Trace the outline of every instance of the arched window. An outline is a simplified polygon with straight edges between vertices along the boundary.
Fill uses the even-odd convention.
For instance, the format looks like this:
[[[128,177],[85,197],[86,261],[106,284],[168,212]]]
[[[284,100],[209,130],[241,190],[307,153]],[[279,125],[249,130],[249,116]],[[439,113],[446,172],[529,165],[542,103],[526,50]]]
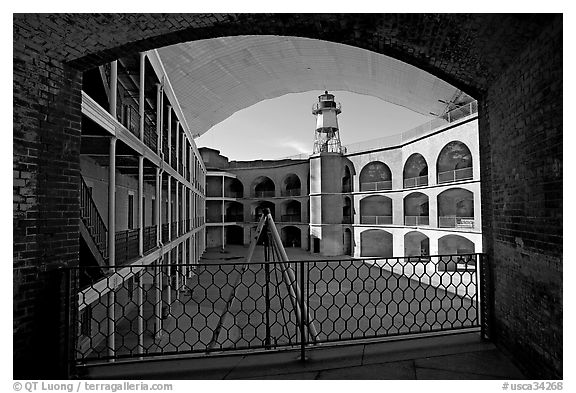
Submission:
[[[392,201],[389,197],[375,195],[361,199],[360,202],[360,220],[361,224],[382,225],[392,224]]]
[[[417,258],[409,258],[408,261],[415,262],[421,262],[429,260],[428,256],[430,255],[429,241],[429,237],[420,232],[416,231],[412,231],[404,234],[404,255],[408,257],[419,257]]]
[[[235,178],[225,178],[225,197],[234,198],[242,198],[243,196],[244,191],[244,187],[241,181]]]
[[[301,182],[299,177],[295,174],[290,174],[286,176],[283,182],[282,196],[297,196],[301,195]]]
[[[381,257],[385,258],[393,256],[393,238],[392,234],[382,230],[376,229],[364,231],[360,234],[361,245],[361,256],[366,257]]]
[[[472,241],[462,236],[456,235],[448,235],[441,237],[438,241],[438,245],[439,255],[443,255],[438,262],[438,270],[445,271],[466,270],[468,271],[475,270],[476,265],[475,246]]]
[[[473,229],[475,225],[474,218],[474,196],[472,192],[461,188],[451,188],[440,193],[437,198],[438,210],[438,226],[446,228],[462,228]]]
[[[413,153],[407,160],[404,166],[403,174],[404,182],[404,188],[408,188],[420,186],[424,186],[428,185],[428,168],[427,163],[425,159],[422,155],[418,153]]]
[[[367,191],[388,190],[392,189],[392,176],[389,167],[385,164],[379,161],[375,161],[365,165],[360,174],[360,191]]]
[[[301,247],[301,232],[300,228],[293,226],[286,226],[281,229],[281,238],[282,242],[285,247]]]
[[[226,207],[225,218],[224,222],[242,222],[244,221],[243,212],[243,206],[241,203],[237,202],[228,202]]]
[[[258,178],[253,182],[253,191],[254,189],[253,196],[256,197],[275,197],[275,185],[273,181],[269,177],[265,176],[262,176]]]
[[[349,167],[346,165],[344,168],[344,175],[342,179],[342,193],[348,193],[352,192],[352,182],[351,173]]]
[[[282,222],[301,222],[301,202],[294,200],[286,202],[284,206],[284,214],[282,214],[281,219]]]
[[[275,204],[269,201],[262,201],[254,205],[254,210],[253,221],[259,221],[261,216],[263,213],[265,209],[269,209],[273,219],[275,218]]]
[[[463,143],[459,141],[452,141],[444,146],[444,147],[439,154],[437,162],[437,171],[438,183],[444,183],[462,180],[473,179],[473,171],[472,156],[468,147]]]
[[[422,225],[429,225],[429,203],[428,196],[419,192],[415,192],[408,195],[404,198],[404,219],[405,225],[415,226]]]

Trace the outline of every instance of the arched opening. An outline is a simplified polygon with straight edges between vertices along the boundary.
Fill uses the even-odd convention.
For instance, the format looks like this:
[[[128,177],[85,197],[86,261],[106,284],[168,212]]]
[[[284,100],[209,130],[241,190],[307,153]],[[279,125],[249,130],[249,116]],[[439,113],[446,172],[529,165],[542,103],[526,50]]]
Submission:
[[[393,256],[393,235],[383,230],[374,229],[372,230],[363,231],[360,236],[361,240],[361,256],[366,257],[380,257],[387,258]]]
[[[226,207],[225,220],[223,221],[228,222],[242,222],[244,221],[243,212],[243,207],[242,203],[236,202],[227,202]]]
[[[253,197],[275,197],[275,185],[273,181],[269,177],[265,176],[261,176],[254,180],[253,185]]]
[[[344,253],[345,255],[349,255],[351,256],[353,252],[353,246],[352,241],[353,237],[352,236],[352,232],[350,228],[345,228],[344,231],[344,237],[343,241],[344,247]]]
[[[224,192],[225,197],[234,198],[242,198],[244,193],[244,187],[241,181],[235,178],[225,178],[225,188]]]
[[[404,166],[403,174],[404,184],[404,188],[409,188],[428,185],[428,168],[427,163],[425,159],[422,155],[418,153],[413,153],[407,160]]]
[[[438,245],[439,255],[462,255],[460,256],[443,256],[438,263],[438,270],[442,271],[469,270],[473,269],[475,265],[475,256],[469,254],[474,254],[475,250],[475,246],[472,241],[462,236],[456,235],[448,235],[441,237],[438,241]]]
[[[343,211],[342,209],[343,215],[343,219],[342,223],[345,224],[351,224],[353,220],[352,216],[353,214],[352,203],[350,198],[346,196],[347,197],[344,197]]]
[[[438,226],[444,228],[459,228],[472,229],[475,227],[474,214],[474,196],[472,192],[461,188],[454,188],[442,192],[437,196],[438,212]]]
[[[439,154],[437,162],[437,174],[438,184],[456,181],[472,179],[473,177],[473,168],[472,155],[467,145],[459,141],[452,141],[444,146],[444,147]]]
[[[416,231],[412,231],[404,234],[404,255],[407,257],[418,257],[416,258],[408,258],[408,261],[427,261],[429,260],[428,256],[430,255],[429,238],[425,235],[420,232]]]
[[[353,191],[352,182],[352,178],[351,173],[349,168],[346,164],[344,167],[344,175],[342,179],[342,193],[349,193]]]
[[[360,191],[367,191],[388,190],[392,189],[392,175],[389,167],[385,164],[379,161],[375,161],[365,165],[360,174]]]
[[[301,215],[301,202],[294,200],[290,200],[284,204],[283,209],[284,207],[284,214],[282,214],[281,219],[282,222],[302,222]]]
[[[418,192],[414,192],[404,197],[404,221],[405,225],[413,226],[424,225],[429,225],[429,203],[428,196],[422,193]]]
[[[253,214],[252,219],[254,222],[259,221],[265,209],[269,209],[273,219],[275,219],[275,205],[273,202],[267,201],[261,201],[253,205]]]
[[[388,197],[376,195],[364,198],[360,200],[360,220],[361,224],[378,225],[387,225],[392,224],[392,200]]]
[[[237,225],[232,225],[230,226],[226,226],[225,228],[226,244],[233,245],[243,245],[244,243],[244,231],[242,227]]]
[[[295,174],[290,174],[284,178],[282,192],[282,196],[297,196],[301,195],[301,182],[299,177]]]
[[[301,247],[301,232],[300,228],[293,226],[286,226],[281,229],[281,239],[285,247]]]

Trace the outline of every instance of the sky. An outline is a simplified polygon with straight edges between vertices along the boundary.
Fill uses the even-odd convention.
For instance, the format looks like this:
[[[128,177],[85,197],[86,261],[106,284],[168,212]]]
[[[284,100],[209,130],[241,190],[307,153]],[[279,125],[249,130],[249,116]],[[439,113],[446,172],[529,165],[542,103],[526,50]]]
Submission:
[[[237,112],[212,128],[195,140],[198,147],[209,147],[220,150],[222,154],[232,160],[274,159],[305,153],[311,153],[313,144],[316,119],[311,113],[312,105],[318,101],[318,97],[324,91],[308,91],[308,92],[288,94],[274,99],[265,100]],[[388,103],[378,98],[344,91],[330,91],[342,106],[342,112],[338,117],[342,146],[358,142],[400,133],[430,120],[430,116],[425,116],[400,106]]]

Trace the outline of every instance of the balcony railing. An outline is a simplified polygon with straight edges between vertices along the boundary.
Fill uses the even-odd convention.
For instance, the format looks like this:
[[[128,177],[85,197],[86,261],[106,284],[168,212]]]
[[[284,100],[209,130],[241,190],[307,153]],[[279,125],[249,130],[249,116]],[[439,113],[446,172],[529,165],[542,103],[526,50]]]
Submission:
[[[171,240],[173,240],[178,237],[179,222],[172,222],[170,223],[171,229]]]
[[[429,225],[429,216],[405,216],[405,225],[414,226],[422,225],[426,226]]]
[[[254,197],[274,197],[275,195],[275,191],[273,190],[267,190],[265,191],[254,191]]]
[[[428,177],[427,175],[425,176],[414,177],[410,178],[404,179],[404,188],[411,188],[421,186],[427,186],[428,184]]]
[[[442,228],[452,228],[473,229],[475,226],[475,222],[474,217],[467,217],[445,216],[439,216],[438,221],[438,226]]]
[[[386,216],[382,215],[378,216],[374,215],[362,215],[361,218],[361,224],[376,225],[388,225],[392,224],[392,216]]]
[[[300,196],[301,194],[301,189],[299,188],[295,188],[297,189],[292,189],[282,190],[281,195],[284,196]]]
[[[243,216],[243,214],[226,214],[224,218],[224,221],[227,222],[242,222],[244,221]]]
[[[413,336],[432,333],[456,334],[465,329],[479,331],[482,337],[488,337],[491,322],[489,295],[484,273],[488,260],[485,254],[431,256],[413,264],[410,257],[305,261],[285,263],[273,261],[247,264],[237,262],[188,264],[179,257],[170,264],[118,267],[113,274],[81,292],[67,294],[66,298],[78,300],[71,305],[74,325],[87,324],[95,329],[85,329],[82,343],[72,347],[76,364],[115,359],[149,359],[155,356],[180,356],[193,353],[203,356],[211,352],[242,353],[250,357],[248,350],[263,349],[300,349],[303,356],[308,348],[333,346],[343,342],[367,343],[371,340]],[[131,300],[120,306],[109,302],[109,293],[120,290],[130,292]],[[194,280],[174,280],[175,273],[194,268]],[[195,295],[170,298],[177,307],[167,304],[166,292],[172,290]],[[64,272],[75,270],[83,274],[90,273],[91,267],[74,267]],[[332,289],[341,287],[343,282],[347,283],[345,292]],[[85,315],[84,309],[102,310]],[[162,346],[154,339],[162,334]],[[237,315],[223,322],[224,315]],[[115,313],[107,313],[108,307],[115,307]],[[112,314],[116,323],[108,323]]]
[[[146,253],[151,250],[155,248],[156,248],[157,244],[156,239],[157,228],[156,225],[152,225],[154,226],[149,226],[144,228],[143,239],[143,249],[144,253]]]
[[[139,229],[138,228],[115,232],[115,265],[122,265],[131,260],[135,259],[139,257]]]
[[[86,184],[83,178],[81,176],[80,183],[80,209],[81,218],[87,228],[103,259],[108,258],[107,241],[108,231],[104,222],[92,197],[91,189]]]
[[[464,168],[448,171],[438,173],[438,183],[444,183],[457,181],[473,179],[473,170],[472,166],[467,168]]]
[[[166,243],[170,240],[169,237],[169,228],[170,224],[168,223],[164,223],[166,224],[162,224],[162,230],[161,235],[162,243]]]
[[[206,222],[209,223],[219,223],[223,222],[221,214],[220,216],[207,216],[206,218]]]
[[[392,188],[392,183],[391,179],[386,181],[370,182],[364,182],[360,183],[360,191],[372,191],[387,190],[391,190]]]
[[[157,146],[158,141],[157,140],[158,138],[156,130],[156,123],[145,116],[144,129],[145,133],[144,134],[144,142],[152,151],[157,152],[158,147]]]
[[[140,117],[138,109],[130,105],[126,105],[124,111],[124,115],[122,123],[133,135],[139,137]]]
[[[301,214],[287,214],[285,215],[281,215],[281,222],[301,222]]]

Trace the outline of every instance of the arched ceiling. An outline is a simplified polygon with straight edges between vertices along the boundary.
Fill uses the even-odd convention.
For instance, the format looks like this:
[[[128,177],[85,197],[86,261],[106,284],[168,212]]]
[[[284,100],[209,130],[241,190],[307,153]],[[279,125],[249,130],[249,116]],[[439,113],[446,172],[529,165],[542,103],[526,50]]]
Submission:
[[[170,82],[178,99],[189,127],[193,134],[202,134],[237,111],[248,107],[263,100],[278,97],[286,94],[313,90],[346,91],[373,96],[425,115],[444,113],[447,102],[457,99],[466,101],[470,99],[453,86],[425,71],[387,56],[356,47],[322,40],[294,37],[266,36],[233,36],[187,42],[157,49]]]

